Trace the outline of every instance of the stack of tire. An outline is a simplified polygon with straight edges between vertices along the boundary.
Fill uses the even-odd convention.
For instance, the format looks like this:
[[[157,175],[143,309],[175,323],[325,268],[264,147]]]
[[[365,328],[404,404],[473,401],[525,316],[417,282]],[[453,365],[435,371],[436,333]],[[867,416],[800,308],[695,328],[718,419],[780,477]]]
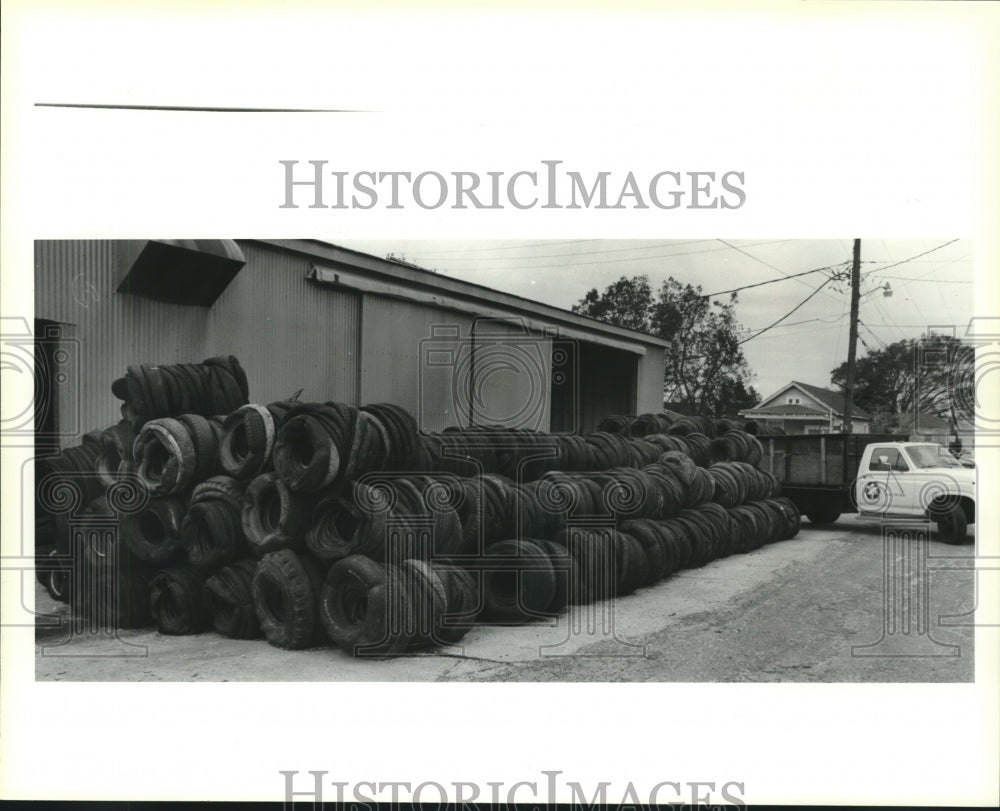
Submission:
[[[54,599],[64,602],[68,600],[73,553],[71,532],[68,517],[70,513],[89,517],[104,514],[107,509],[105,497],[108,485],[96,471],[101,454],[100,438],[104,432],[97,431],[85,434],[80,445],[65,448],[57,454],[37,459],[35,463],[35,539],[36,577]],[[79,605],[81,613],[86,606]]]
[[[356,407],[336,402],[249,404],[245,375],[234,357],[190,365],[131,367],[114,392],[128,399],[121,422],[63,453],[53,467],[93,479],[87,509],[94,515],[120,519],[119,550],[88,542],[70,554],[90,567],[114,559],[119,592],[134,609],[117,621],[129,625],[152,620],[163,634],[189,634],[211,629],[235,639],[264,636],[272,645],[293,649],[331,642],[355,654],[396,655],[458,640],[480,617],[499,623],[521,622],[653,584],[674,571],[795,534],[799,515],[778,493],[775,481],[753,467],[760,459],[760,443],[731,423],[670,413],[602,422],[603,429],[583,437],[490,427],[422,434],[410,413],[390,403]],[[132,481],[141,485],[142,499],[111,498]],[[87,613],[86,595],[80,595],[73,609]]]
[[[125,376],[114,381],[111,388],[113,395],[123,402],[121,408],[122,417],[131,422],[142,423],[149,419],[189,414],[205,416],[229,413],[249,401],[248,379],[238,360],[233,355],[210,358],[199,364],[145,365],[129,366]]]

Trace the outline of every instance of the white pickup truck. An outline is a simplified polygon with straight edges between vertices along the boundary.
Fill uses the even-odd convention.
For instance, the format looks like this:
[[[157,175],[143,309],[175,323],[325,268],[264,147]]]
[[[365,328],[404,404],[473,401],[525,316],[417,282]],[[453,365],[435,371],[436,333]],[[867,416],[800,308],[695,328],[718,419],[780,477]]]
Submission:
[[[939,539],[956,545],[968,541],[968,525],[975,523],[975,469],[964,467],[943,445],[905,441],[904,437],[894,436],[829,434],[774,437],[761,437],[765,452],[762,467],[774,473],[782,484],[782,490],[813,524],[833,524],[842,513],[857,512],[863,517],[882,521],[894,519],[924,519],[936,523]]]

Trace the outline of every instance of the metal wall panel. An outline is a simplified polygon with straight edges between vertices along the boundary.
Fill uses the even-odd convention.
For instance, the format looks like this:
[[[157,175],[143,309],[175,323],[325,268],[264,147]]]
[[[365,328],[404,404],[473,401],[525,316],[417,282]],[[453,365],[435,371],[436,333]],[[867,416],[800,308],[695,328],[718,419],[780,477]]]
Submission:
[[[235,354],[247,370],[252,400],[266,402],[286,397],[302,388],[301,400],[336,400],[355,403],[395,401],[416,415],[425,431],[478,422],[551,428],[552,340],[544,335],[526,336],[517,324],[481,320],[475,327],[472,314],[306,280],[313,257],[254,241],[239,241],[248,262],[211,308],[160,302],[115,291],[131,250],[126,242],[77,240],[36,242],[35,293],[37,317],[70,325],[68,344],[80,358],[58,408],[58,423],[80,429],[64,444],[73,444],[84,431],[111,426],[121,418],[109,385],[129,364],[197,362],[216,354]],[[662,351],[648,348],[645,357],[583,341],[572,341],[580,353],[570,352],[581,402],[568,402],[564,430],[590,431],[606,414],[657,411],[661,408]]]
[[[417,419],[423,430],[435,431],[451,426],[468,424],[467,416],[461,412],[462,392],[456,392],[456,366],[463,352],[471,346],[472,320],[469,316],[420,304],[372,294],[365,294],[363,304],[361,354],[361,403],[393,402],[409,410]]]
[[[301,401],[325,401],[358,403],[360,295],[354,292],[313,283],[305,279],[311,264],[307,257],[255,243],[239,241],[248,262],[211,308],[209,335],[204,356],[232,354],[239,358],[247,373],[252,401],[265,403],[291,396],[301,388]]]
[[[204,308],[162,303],[116,292],[119,257],[116,242],[109,240],[36,241],[35,245],[35,317],[68,324],[66,346],[72,353],[65,392],[57,404],[56,430],[64,436],[62,446],[75,445],[86,431],[107,427],[120,420],[120,403],[110,392],[111,381],[125,373],[126,365],[138,363],[172,363],[203,359],[209,312]]]
[[[665,350],[661,347],[649,345],[646,354],[638,359],[638,371],[636,414],[649,413],[660,413],[663,409],[664,391],[664,374]]]
[[[549,431],[552,373],[552,339],[548,336],[529,333],[518,320],[476,319],[473,329],[472,370],[470,384],[470,407],[473,423]]]

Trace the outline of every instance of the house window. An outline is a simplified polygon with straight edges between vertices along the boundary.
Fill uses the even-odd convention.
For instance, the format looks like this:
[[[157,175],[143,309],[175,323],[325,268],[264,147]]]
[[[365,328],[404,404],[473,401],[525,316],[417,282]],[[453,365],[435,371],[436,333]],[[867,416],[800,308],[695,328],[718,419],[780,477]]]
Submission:
[[[787,399],[787,403],[790,404],[800,404],[800,398],[796,397],[788,397]]]

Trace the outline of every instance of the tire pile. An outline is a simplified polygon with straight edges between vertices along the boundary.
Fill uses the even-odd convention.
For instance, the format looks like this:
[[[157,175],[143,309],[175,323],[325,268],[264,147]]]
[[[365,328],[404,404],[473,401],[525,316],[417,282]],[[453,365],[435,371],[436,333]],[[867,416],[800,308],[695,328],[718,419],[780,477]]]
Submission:
[[[765,436],[784,435],[784,431],[765,422],[719,419],[714,419],[702,416],[689,417],[672,411],[639,415],[612,415],[604,419],[598,426],[597,430],[625,434],[632,436],[643,436],[653,433],[687,433],[693,430],[713,436],[717,433],[732,430],[739,430],[754,436]]]
[[[60,476],[82,476],[84,515],[119,522],[115,540],[82,537],[70,545],[65,515],[50,515],[51,550],[39,536],[39,578],[55,599],[68,600],[82,617],[106,610],[92,595],[111,591],[118,595],[113,622],[124,628],[152,624],[163,634],[195,634],[211,629],[232,639],[260,638],[287,650],[332,643],[355,655],[389,656],[456,642],[478,622],[519,623],[651,585],[676,571],[796,535],[800,517],[773,477],[755,468],[763,453],[759,442],[731,422],[670,414],[608,419],[590,436],[562,435],[487,427],[422,434],[410,413],[389,403],[354,406],[334,402],[249,404],[245,376],[235,357],[191,365],[131,367],[113,386],[125,419],[46,462],[50,489]],[[74,566],[103,589],[67,589]]]

